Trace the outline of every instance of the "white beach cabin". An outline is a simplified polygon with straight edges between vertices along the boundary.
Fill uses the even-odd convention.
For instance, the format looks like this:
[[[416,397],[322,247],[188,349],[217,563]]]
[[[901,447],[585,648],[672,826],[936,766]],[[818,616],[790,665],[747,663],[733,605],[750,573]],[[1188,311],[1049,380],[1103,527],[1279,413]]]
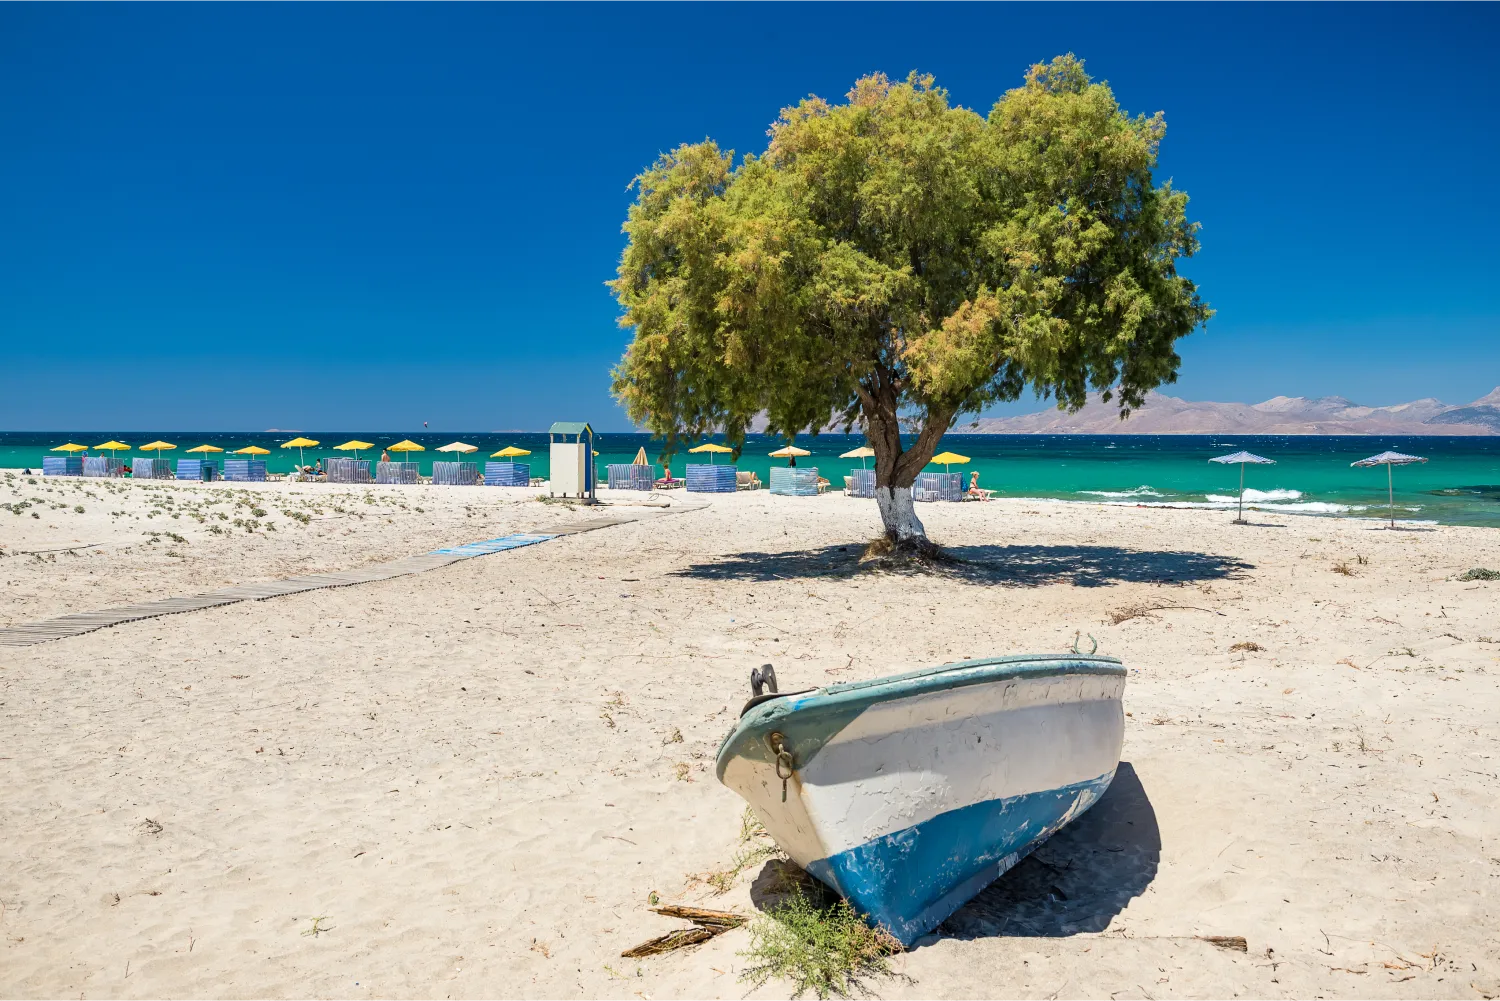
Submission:
[[[596,479],[593,457],[594,433],[588,422],[555,422],[550,429],[550,481],[549,492],[551,496],[576,497],[583,498],[592,503],[595,499]]]

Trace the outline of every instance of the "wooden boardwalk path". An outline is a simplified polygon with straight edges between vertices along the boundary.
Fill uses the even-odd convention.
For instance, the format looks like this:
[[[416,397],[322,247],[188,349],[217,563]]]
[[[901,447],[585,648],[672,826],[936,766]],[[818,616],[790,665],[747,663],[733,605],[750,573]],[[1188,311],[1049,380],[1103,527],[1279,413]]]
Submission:
[[[556,526],[543,533],[522,533],[450,548],[347,571],[299,576],[285,579],[237,585],[200,594],[139,603],[107,609],[72,614],[0,629],[0,646],[23,647],[82,634],[138,620],[309,591],[374,582],[428,571],[468,559],[638,520],[633,518],[601,518]]]

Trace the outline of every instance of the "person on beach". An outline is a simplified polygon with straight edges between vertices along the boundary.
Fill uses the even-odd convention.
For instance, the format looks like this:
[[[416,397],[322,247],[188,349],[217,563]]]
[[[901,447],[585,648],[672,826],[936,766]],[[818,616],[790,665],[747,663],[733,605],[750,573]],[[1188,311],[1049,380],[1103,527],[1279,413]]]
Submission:
[[[988,501],[988,492],[980,489],[978,485],[979,481],[979,474],[977,470],[971,472],[971,476],[969,486],[967,493],[970,498],[982,501]]]
[[[388,451],[383,450],[380,457],[380,462],[385,463],[389,463],[390,459]]]

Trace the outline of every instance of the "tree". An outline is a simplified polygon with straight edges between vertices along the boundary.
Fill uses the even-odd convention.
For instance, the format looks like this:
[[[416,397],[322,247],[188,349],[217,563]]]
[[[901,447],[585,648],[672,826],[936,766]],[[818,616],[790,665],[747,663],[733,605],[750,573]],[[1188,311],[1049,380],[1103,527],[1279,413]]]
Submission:
[[[924,546],[926,534],[913,509],[910,488],[957,417],[1032,391],[1076,411],[1092,389],[1118,401],[1122,420],[1156,386],[1174,381],[1180,361],[1174,343],[1212,315],[1192,282],[1176,274],[1176,261],[1197,251],[1197,224],[1187,221],[1187,195],[1151,178],[1165,129],[1163,115],[1129,117],[1106,84],[1090,82],[1082,62],[1069,54],[1030,68],[1023,85],[1004,94],[987,117],[954,105],[928,75],[893,83],[881,74],[859,79],[840,106],[813,96],[780,113],[763,156],[747,155],[739,165],[712,141],[680,146],[637,177],[618,276],[610,283],[634,338],[614,373],[613,389],[631,418],[665,440],[668,455],[684,440],[722,429],[738,450],[752,416],[765,413],[769,431],[791,437],[835,421],[862,427],[875,454],[877,498],[886,533],[897,544]],[[903,424],[917,433],[903,443]]]

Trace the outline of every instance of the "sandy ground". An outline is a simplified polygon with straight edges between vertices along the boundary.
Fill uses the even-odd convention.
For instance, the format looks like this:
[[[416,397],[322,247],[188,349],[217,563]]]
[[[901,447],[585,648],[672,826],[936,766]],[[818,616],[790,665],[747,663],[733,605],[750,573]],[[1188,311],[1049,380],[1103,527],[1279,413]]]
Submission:
[[[793,689],[973,656],[1063,650],[1091,636],[1130,668],[1124,765],[1105,800],[895,963],[902,976],[870,983],[881,996],[1209,996],[1472,997],[1500,995],[1500,741],[1500,584],[1455,581],[1470,566],[1500,567],[1500,533],[1483,529],[1381,530],[1373,523],[1259,515],[1245,528],[1220,513],[1006,501],[922,508],[930,533],[966,560],[946,573],[909,576],[859,571],[859,545],[876,531],[874,504],[837,497],[772,498],[760,492],[633,510],[639,521],[397,579],[157,619],[0,654],[0,994],[7,996],[492,996],[743,997],[743,928],[694,949],[642,962],[620,959],[621,950],[678,925],[646,911],[649,895],[753,913],[770,869],[754,865],[719,896],[702,880],[736,853],[743,804],[713,779],[712,756],[746,695],[749,668],[770,661]],[[228,487],[29,481],[11,476],[0,487],[0,624],[314,570],[338,569],[577,518],[576,512],[497,488]],[[1220,950],[1197,935],[1245,935],[1248,953]],[[750,996],[785,996],[774,981]]]

